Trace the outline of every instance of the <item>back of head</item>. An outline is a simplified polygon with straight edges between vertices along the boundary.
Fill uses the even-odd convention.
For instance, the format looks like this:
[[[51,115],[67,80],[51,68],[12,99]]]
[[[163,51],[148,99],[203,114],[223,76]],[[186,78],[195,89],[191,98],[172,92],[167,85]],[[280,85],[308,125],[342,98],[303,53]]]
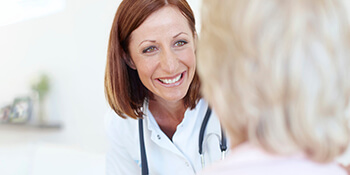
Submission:
[[[349,122],[350,74],[350,34],[349,3],[345,0],[271,0],[267,1],[253,0],[237,0],[223,1],[203,0],[202,28],[199,46],[198,59],[198,70],[201,78],[204,95],[213,106],[218,114],[234,145],[242,142],[248,141],[260,146],[273,153],[286,154],[302,152],[315,161],[324,162],[332,160],[346,149],[350,139]]]

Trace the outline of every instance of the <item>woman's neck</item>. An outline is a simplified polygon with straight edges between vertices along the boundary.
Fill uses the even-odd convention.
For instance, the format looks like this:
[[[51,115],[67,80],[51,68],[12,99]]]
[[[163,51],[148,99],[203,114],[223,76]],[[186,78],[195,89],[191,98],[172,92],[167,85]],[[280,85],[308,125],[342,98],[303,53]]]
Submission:
[[[149,102],[149,109],[161,129],[168,137],[171,141],[176,130],[178,125],[182,122],[186,108],[184,105],[183,100],[175,102],[171,102],[160,99],[150,99]]]

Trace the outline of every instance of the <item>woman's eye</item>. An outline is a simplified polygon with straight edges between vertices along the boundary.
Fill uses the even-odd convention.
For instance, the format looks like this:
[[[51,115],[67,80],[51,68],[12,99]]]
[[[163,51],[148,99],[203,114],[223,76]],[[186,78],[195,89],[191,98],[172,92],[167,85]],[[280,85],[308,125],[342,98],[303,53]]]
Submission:
[[[187,41],[179,40],[181,41],[177,41],[175,44],[175,46],[182,46],[188,43]]]
[[[149,46],[151,47],[148,47],[141,52],[144,53],[149,53],[154,51],[158,49],[154,46]]]

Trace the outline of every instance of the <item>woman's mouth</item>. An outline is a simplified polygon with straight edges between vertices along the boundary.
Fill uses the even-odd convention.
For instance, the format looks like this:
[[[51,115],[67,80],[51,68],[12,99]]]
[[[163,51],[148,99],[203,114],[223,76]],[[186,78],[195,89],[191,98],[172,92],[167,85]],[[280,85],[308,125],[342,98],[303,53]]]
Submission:
[[[172,84],[176,83],[182,79],[184,73],[182,73],[180,74],[174,78],[168,79],[170,78],[160,78],[158,79],[161,83],[166,84]]]

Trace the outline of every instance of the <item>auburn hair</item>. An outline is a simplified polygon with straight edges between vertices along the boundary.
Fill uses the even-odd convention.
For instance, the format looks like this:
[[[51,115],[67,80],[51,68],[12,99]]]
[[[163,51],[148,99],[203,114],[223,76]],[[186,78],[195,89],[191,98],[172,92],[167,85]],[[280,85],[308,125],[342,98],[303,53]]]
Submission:
[[[195,27],[195,20],[193,12],[186,0],[123,0],[118,8],[111,28],[109,41],[104,85],[105,87],[105,94],[108,102],[111,107],[119,116],[124,118],[129,117],[136,119],[137,118],[142,118],[143,114],[143,103],[146,98],[152,98],[152,94],[142,83],[138,75],[137,71],[128,66],[127,62],[131,59],[128,48],[130,40],[131,33],[136,29],[154,12],[166,6],[171,5],[177,7],[188,21],[189,26],[194,36],[196,32]],[[200,87],[200,82],[196,71],[194,77],[186,95],[183,100],[185,106],[193,109],[196,105],[201,96],[199,91]]]

